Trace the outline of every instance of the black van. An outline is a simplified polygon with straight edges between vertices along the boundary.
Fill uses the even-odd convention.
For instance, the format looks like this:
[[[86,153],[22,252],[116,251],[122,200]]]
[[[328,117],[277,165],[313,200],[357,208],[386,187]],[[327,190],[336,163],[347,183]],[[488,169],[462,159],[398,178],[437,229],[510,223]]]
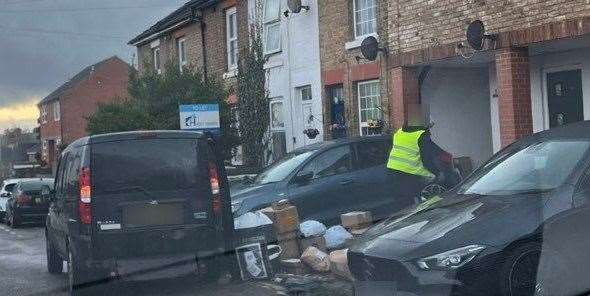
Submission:
[[[61,154],[56,174],[54,191],[44,190],[51,202],[46,227],[47,263],[49,273],[62,273],[62,262],[67,261],[70,294],[79,294],[87,287],[94,286],[111,277],[138,278],[149,276],[159,277],[159,273],[186,273],[205,270],[208,278],[220,273],[220,255],[230,250],[233,234],[233,219],[231,215],[229,190],[222,160],[217,156],[214,139],[209,135],[197,132],[179,131],[150,131],[106,134],[82,138],[69,145]]]

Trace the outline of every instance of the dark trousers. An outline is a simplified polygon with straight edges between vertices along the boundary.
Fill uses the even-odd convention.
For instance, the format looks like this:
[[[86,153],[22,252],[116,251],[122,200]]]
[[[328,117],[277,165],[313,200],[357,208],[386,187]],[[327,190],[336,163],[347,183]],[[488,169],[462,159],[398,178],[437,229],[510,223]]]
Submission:
[[[415,203],[419,202],[420,198],[419,197],[422,190],[426,185],[426,179],[423,177],[409,174],[394,170],[389,170],[389,174],[391,182],[392,197],[399,201],[400,203],[408,206]]]

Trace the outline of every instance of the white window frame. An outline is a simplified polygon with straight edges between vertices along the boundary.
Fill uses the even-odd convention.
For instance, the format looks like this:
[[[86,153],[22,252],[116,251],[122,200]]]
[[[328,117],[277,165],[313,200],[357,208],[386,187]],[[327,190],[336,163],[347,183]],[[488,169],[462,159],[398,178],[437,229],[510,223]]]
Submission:
[[[267,55],[273,54],[279,52],[281,52],[282,48],[281,24],[280,14],[281,12],[281,0],[264,0],[263,13],[263,40],[264,54]],[[279,36],[278,37],[279,42],[278,44],[278,48],[272,49],[267,49],[267,41],[268,27],[278,26],[278,32]],[[275,15],[270,17],[266,15],[266,5],[268,1],[274,1],[278,2],[279,8]]]
[[[227,67],[229,71],[237,69],[238,49],[238,42],[237,11],[236,7],[231,7],[226,10],[226,47]],[[231,46],[232,42],[235,42],[234,61],[233,65],[231,62],[232,58],[231,50]],[[234,35],[233,38],[230,34],[231,30],[230,29],[230,21],[232,17],[234,18],[233,23],[233,29]]]
[[[359,131],[361,136],[363,136],[363,128],[367,128],[368,126],[368,122],[363,122],[362,119],[362,111],[365,110],[374,109],[372,108],[361,108],[361,102],[362,98],[375,97],[373,96],[369,96],[361,97],[360,88],[365,85],[370,84],[377,83],[378,89],[377,98],[380,108],[381,106],[381,86],[379,80],[370,80],[368,81],[358,82],[357,85],[357,95],[356,93],[358,104],[358,113]],[[382,119],[382,115],[380,110],[378,108],[379,114],[379,118]]]
[[[47,104],[43,104],[41,107],[41,123],[46,124],[47,122]]]
[[[377,0],[374,0],[375,6],[375,16],[374,14],[375,25],[374,32],[362,35],[357,35],[357,20],[356,16],[357,10],[356,4],[357,0],[352,0],[353,4],[353,25],[354,35],[355,39],[363,39],[369,36],[373,36],[377,35],[377,23],[378,19],[377,17],[378,9]],[[367,9],[366,7],[365,10]]]
[[[184,68],[188,63],[186,55],[186,38],[184,37],[180,37],[182,38],[178,38],[176,43],[177,49],[177,53],[178,59],[179,69],[181,73],[183,72]]]
[[[154,47],[152,50],[152,57],[154,65],[154,69],[158,75],[162,73],[161,66],[161,54],[160,47]]]
[[[54,121],[60,121],[61,116],[60,111],[60,103],[59,101],[55,101],[52,105],[53,105],[53,115]]]

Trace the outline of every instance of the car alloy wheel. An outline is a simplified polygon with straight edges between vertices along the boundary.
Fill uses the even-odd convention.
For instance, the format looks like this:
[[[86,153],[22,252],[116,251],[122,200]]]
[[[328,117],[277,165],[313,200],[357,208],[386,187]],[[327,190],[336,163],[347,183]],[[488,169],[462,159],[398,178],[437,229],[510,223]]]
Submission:
[[[532,249],[521,253],[514,261],[509,275],[509,283],[510,295],[534,295],[538,292],[536,291],[544,289],[542,283],[537,283],[537,272],[539,264],[539,260],[541,253],[539,249]]]

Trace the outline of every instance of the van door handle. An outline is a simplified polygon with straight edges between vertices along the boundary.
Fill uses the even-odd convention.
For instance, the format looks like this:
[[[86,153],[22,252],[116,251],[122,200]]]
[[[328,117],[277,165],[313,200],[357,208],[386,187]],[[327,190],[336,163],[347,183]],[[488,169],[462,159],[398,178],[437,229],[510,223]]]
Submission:
[[[340,181],[339,184],[345,186],[343,185],[348,185],[353,183],[355,181],[351,179],[344,179]]]

